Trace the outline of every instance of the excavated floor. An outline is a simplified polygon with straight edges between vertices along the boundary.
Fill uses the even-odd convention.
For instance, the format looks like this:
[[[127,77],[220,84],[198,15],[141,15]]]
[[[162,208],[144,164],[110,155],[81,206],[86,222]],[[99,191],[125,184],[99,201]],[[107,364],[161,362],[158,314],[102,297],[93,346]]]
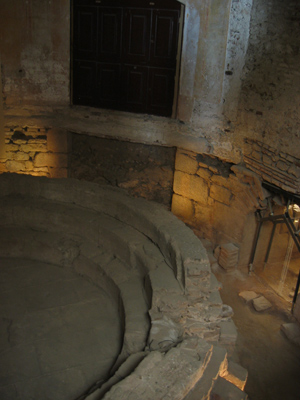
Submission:
[[[222,300],[234,309],[234,319],[238,332],[238,336],[235,350],[232,356],[241,365],[248,370],[248,378],[245,389],[249,396],[249,400],[300,400],[300,348],[288,341],[280,329],[281,324],[290,322],[292,318],[290,304],[279,297],[272,289],[261,282],[255,275],[249,276],[238,271],[227,273],[220,268],[215,274],[223,286],[221,293]],[[256,312],[252,305],[246,303],[239,297],[239,293],[245,290],[252,290],[265,296],[272,304],[272,308],[260,313]]]
[[[0,333],[1,358],[0,369],[0,399],[7,400],[53,399],[58,400],[74,400],[80,393],[100,379],[106,377],[106,373],[113,364],[121,349],[121,323],[116,302],[107,292],[68,270],[50,264],[17,258],[0,258],[0,316],[1,320]]]

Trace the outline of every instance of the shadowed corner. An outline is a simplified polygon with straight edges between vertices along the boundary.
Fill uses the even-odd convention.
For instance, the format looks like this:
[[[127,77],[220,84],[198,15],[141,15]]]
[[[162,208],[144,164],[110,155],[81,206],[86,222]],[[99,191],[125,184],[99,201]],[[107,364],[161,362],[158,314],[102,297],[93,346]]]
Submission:
[[[2,87],[2,83],[1,64],[1,58],[0,61],[0,160],[3,159],[5,159],[6,155],[5,146],[5,140],[4,121],[3,102]]]

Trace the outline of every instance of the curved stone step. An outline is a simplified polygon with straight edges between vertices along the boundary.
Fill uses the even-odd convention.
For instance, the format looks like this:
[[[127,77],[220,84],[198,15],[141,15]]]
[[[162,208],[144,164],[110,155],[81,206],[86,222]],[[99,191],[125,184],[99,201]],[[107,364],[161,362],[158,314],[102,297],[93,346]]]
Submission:
[[[223,374],[227,367],[227,353],[225,349],[220,347],[214,346],[211,351],[206,367],[201,377],[190,392],[183,400],[204,400],[208,399],[210,394],[219,375]]]
[[[135,270],[132,271],[113,255],[109,254],[98,247],[89,244],[88,248],[94,259],[90,260],[86,254],[80,254],[81,248],[78,243],[79,237],[74,240],[57,233],[39,232],[23,228],[16,231],[15,227],[10,227],[6,226],[5,231],[0,230],[0,255],[3,257],[8,257],[32,259],[56,265],[62,267],[70,268],[94,284],[113,295],[117,299],[120,295],[122,302],[122,309],[120,309],[124,315],[124,336],[122,350],[122,362],[130,354],[144,349],[146,345],[150,324],[148,313],[149,304],[144,291],[143,282]],[[88,247],[83,245],[82,248]]]
[[[214,385],[211,394],[211,399],[226,400],[247,400],[248,398],[247,394],[241,390],[236,386],[227,380],[219,376]]]
[[[10,174],[4,174],[0,182],[0,192],[2,196],[16,193],[33,197],[44,198],[53,201],[70,204],[75,204],[84,208],[107,214],[131,226],[151,239],[164,255],[167,263],[171,265],[180,284],[184,287],[185,269],[190,262],[196,262],[202,264],[208,264],[207,254],[201,242],[183,223],[166,211],[160,205],[153,203],[149,210],[149,202],[143,199],[133,199],[120,189],[107,186],[100,186],[87,182],[81,182],[71,179],[61,179],[49,180],[46,184],[46,179],[40,178],[36,179],[29,176],[18,176]]]
[[[131,400],[142,399],[146,400],[159,399],[180,400],[184,399],[191,390],[203,377],[206,371],[208,365],[211,361],[213,348],[203,340],[195,338],[191,338],[185,340],[177,346],[173,348],[166,353],[162,353],[155,351],[149,353],[140,363],[130,376],[124,379],[109,390],[103,398],[103,400]]]
[[[61,400],[72,398],[100,377],[105,378],[108,370],[112,367],[119,352],[122,339],[118,306],[111,295],[74,273],[69,269],[37,261],[20,258],[4,258],[0,257],[1,314],[1,330],[0,334],[1,358],[0,375],[1,379],[0,398],[7,400],[37,398],[41,399],[50,398]],[[104,341],[110,345],[103,346]]]
[[[40,231],[55,232],[62,232],[66,235],[75,235],[85,240],[105,248],[127,263],[130,268],[135,268],[144,275],[151,269],[155,269],[157,264],[165,259],[155,244],[145,236],[128,225],[107,215],[101,214],[94,211],[73,205],[68,206],[63,203],[50,202],[49,200],[26,197],[4,196],[0,198],[0,221],[1,226],[12,225],[21,226]]]
[[[56,180],[10,175],[0,176],[0,255],[30,257],[48,261],[52,260],[54,264],[71,269],[92,282],[102,286],[116,297],[122,299],[124,322],[124,343],[114,368],[119,366],[131,355],[145,349],[150,352],[140,363],[132,374],[116,385],[105,395],[105,399],[181,399],[194,394],[191,388],[199,387],[203,398],[208,398],[219,375],[225,376],[227,366],[226,349],[211,346],[205,339],[215,341],[221,339],[227,344],[232,325],[230,310],[222,305],[218,291],[220,287],[211,274],[207,254],[199,239],[180,221],[157,204],[140,199],[133,199],[119,189],[73,180]]]

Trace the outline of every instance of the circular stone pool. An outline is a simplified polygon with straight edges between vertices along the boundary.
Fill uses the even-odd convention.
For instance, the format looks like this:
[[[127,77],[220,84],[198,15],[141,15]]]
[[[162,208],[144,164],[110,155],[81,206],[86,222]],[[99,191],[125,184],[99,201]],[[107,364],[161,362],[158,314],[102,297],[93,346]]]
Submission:
[[[46,179],[2,173],[0,180],[0,310],[2,321],[0,332],[1,360],[0,375],[0,398],[7,400],[101,400],[181,400],[224,395],[246,399],[243,389],[246,377],[237,379],[228,372],[227,346],[233,346],[237,335],[230,307],[223,304],[219,292],[220,285],[211,271],[207,254],[201,242],[186,225],[158,204],[132,198],[119,189],[68,179]]]
[[[114,363],[120,351],[122,340],[122,333],[118,305],[109,293],[69,270],[49,264],[17,258],[0,258],[0,276],[1,332],[0,397],[4,400],[21,400],[37,399],[74,400],[83,389],[92,386],[95,382],[106,378],[108,372]]]

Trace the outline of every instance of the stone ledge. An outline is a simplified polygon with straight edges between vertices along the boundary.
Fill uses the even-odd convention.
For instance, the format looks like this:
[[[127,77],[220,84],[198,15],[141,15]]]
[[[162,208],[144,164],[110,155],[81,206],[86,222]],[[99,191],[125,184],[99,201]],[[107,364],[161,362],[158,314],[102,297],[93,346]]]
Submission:
[[[230,322],[230,316],[220,301],[217,284],[210,274],[209,261],[201,243],[187,227],[175,217],[156,204],[138,199],[132,199],[120,190],[72,180],[54,180],[11,175],[0,177],[0,188],[1,204],[8,202],[7,207],[1,207],[2,215],[1,223],[7,235],[9,226],[18,229],[18,235],[12,232],[15,242],[3,241],[3,251],[5,255],[5,244],[9,246],[8,256],[19,254],[20,256],[36,254],[53,260],[59,265],[74,269],[77,273],[84,274],[96,282],[105,274],[122,297],[125,311],[125,328],[123,349],[115,367],[119,366],[131,353],[143,351],[147,337],[149,348],[156,342],[155,347],[167,354],[150,356],[158,352],[152,351],[141,363],[141,368],[145,361],[155,357],[163,363],[156,366],[155,370],[171,368],[172,355],[183,352],[190,354],[188,359],[195,357],[195,342],[200,343],[214,355],[221,351],[226,355],[226,350],[214,348],[200,337],[218,342],[221,331],[221,341],[232,343],[232,334],[228,340],[228,330],[223,330],[223,325]],[[189,373],[184,384],[189,391],[203,373],[202,364],[198,364],[193,361],[194,375]],[[217,359],[212,372],[223,373],[226,363]],[[184,350],[177,344],[188,335],[194,336]],[[152,308],[149,313],[152,321],[152,327],[148,336],[149,326],[147,312],[150,306],[152,300]],[[144,280],[148,273],[150,290],[144,290]],[[19,229],[24,224],[28,231],[35,230],[33,236]],[[33,237],[38,239],[37,243],[29,245],[27,241]],[[193,286],[198,293],[191,296],[188,291]],[[161,279],[165,274],[168,278],[166,284],[162,286]],[[103,251],[103,245],[108,246],[111,256]],[[160,347],[161,337],[169,346]],[[184,357],[183,363],[177,367],[182,370],[187,361]],[[27,205],[22,213],[22,204]],[[133,379],[135,372],[127,378]],[[50,245],[51,237],[56,240]],[[111,228],[103,227],[111,223]],[[139,304],[135,303],[138,296]],[[80,211],[81,217],[76,215]],[[112,391],[119,390],[113,387]]]

